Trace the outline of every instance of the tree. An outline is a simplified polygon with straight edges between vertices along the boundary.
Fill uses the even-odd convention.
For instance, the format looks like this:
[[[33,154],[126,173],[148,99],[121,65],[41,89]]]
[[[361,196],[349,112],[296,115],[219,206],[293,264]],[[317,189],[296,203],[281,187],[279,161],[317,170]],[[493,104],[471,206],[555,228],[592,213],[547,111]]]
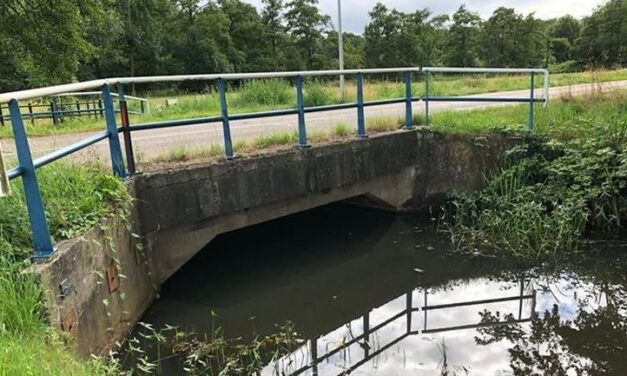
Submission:
[[[515,13],[514,9],[501,7],[495,10],[490,18],[484,23],[481,35],[482,57],[488,66],[501,67],[508,67],[541,66],[545,64],[548,53],[547,48],[547,32],[543,23],[530,14],[526,17]]]
[[[414,50],[408,53],[407,48],[411,49],[415,47],[413,39],[407,32],[407,23],[403,14],[394,9],[391,10],[381,3],[377,3],[369,13],[370,19],[369,23],[366,25],[364,34],[365,40],[365,47],[364,52],[365,54],[366,66],[374,68],[412,65],[415,57]]]
[[[459,67],[473,67],[479,65],[479,43],[481,19],[477,13],[471,12],[466,9],[465,5],[461,5],[453,16],[453,23],[450,28],[448,42],[446,46],[445,61],[448,66]]]
[[[307,69],[317,69],[324,65],[324,60],[321,53],[321,44],[323,39],[323,35],[329,27],[331,18],[327,15],[321,14],[317,6],[319,0],[293,0],[288,3],[288,10],[285,15],[287,23],[287,28],[300,52],[304,54],[305,65]]]
[[[593,65],[601,65],[609,67],[615,65],[623,66],[627,58],[627,0],[610,0],[602,6],[596,9],[590,17],[583,18],[581,37],[576,41],[575,52],[578,59],[585,63]]]
[[[2,63],[0,70],[0,90],[9,90],[32,86],[48,85],[71,81],[75,76],[79,60],[87,56],[93,48],[85,39],[82,27],[82,19],[85,14],[98,11],[93,1],[83,3],[77,0],[31,0],[27,1],[15,0],[4,0],[0,10],[0,59]]]
[[[550,44],[551,53],[557,63],[561,63],[572,59],[573,57],[575,42],[579,37],[581,30],[581,28],[578,20],[569,15],[556,19],[550,26],[550,35],[551,39]]]
[[[286,65],[285,64],[283,52],[282,48],[285,44],[286,37],[285,28],[283,17],[283,0],[263,0],[264,7],[262,13],[262,21],[265,26],[267,36],[270,41],[271,54],[273,55],[272,65],[273,70],[279,70]]]

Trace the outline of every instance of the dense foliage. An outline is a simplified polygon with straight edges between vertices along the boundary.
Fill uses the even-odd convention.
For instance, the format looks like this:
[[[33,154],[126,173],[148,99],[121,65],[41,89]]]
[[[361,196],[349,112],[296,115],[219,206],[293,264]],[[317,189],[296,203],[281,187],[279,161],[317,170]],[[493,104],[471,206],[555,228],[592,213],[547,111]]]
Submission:
[[[568,139],[547,138],[539,136],[531,138],[526,144],[516,147],[509,152],[503,170],[486,180],[486,186],[476,194],[458,194],[453,201],[455,215],[451,228],[453,239],[459,249],[477,253],[509,254],[518,257],[537,260],[562,258],[584,249],[582,240],[596,232],[606,233],[620,228],[627,215],[627,115],[624,96],[617,96],[617,113],[607,122],[588,121],[585,117],[585,112],[562,125],[581,130],[582,137],[575,135]]]
[[[337,67],[338,32],[333,31],[329,16],[320,11],[317,0],[263,0],[262,10],[240,0],[51,0],[6,0],[0,8],[0,46],[0,91],[102,77],[165,74],[322,69]],[[532,14],[522,15],[510,8],[500,7],[485,21],[462,5],[453,15],[434,15],[428,8],[412,12],[402,12],[379,3],[370,12],[370,19],[362,35],[344,33],[346,68],[437,65],[460,66],[553,66],[559,71],[573,71],[589,66],[623,66],[627,53],[627,0],[610,0],[581,21],[569,16],[546,21],[538,19]]]

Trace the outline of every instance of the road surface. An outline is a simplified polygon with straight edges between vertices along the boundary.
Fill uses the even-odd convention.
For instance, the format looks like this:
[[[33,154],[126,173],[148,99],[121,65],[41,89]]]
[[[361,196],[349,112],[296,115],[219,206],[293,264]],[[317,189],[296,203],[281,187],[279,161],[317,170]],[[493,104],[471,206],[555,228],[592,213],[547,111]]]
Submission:
[[[134,150],[140,161],[144,161],[173,149],[182,147],[198,149],[214,144],[223,145],[222,123],[203,124],[133,132],[132,138]],[[252,140],[262,135],[297,130],[297,115],[289,115],[257,119],[230,121],[233,144],[242,140]],[[335,125],[340,122],[356,127],[357,117],[355,108],[306,114],[306,124],[308,133],[316,130],[327,131],[332,130]],[[95,132],[29,138],[31,149],[35,156],[40,156],[80,140]],[[550,88],[550,98],[553,99],[564,96],[587,94],[598,90],[607,91],[627,88],[627,80],[593,84],[582,84]],[[511,103],[461,102],[430,102],[430,113],[446,110],[460,110],[511,105]],[[403,117],[405,112],[404,103],[365,107],[366,122],[371,117]],[[108,158],[109,153],[107,141],[103,140],[73,158]],[[512,91],[473,95],[496,98],[519,97],[528,97],[529,90]],[[14,154],[14,142],[6,139],[1,141],[5,155],[9,157]],[[424,102],[417,102],[413,104],[414,114],[424,112]],[[542,93],[539,88],[535,94],[539,98]],[[124,138],[120,137],[122,143]]]

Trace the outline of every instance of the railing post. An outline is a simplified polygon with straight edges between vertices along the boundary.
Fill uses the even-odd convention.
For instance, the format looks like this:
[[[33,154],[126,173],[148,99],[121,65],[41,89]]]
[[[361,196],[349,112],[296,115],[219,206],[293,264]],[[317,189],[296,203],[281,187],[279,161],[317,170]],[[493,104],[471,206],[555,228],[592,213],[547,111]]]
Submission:
[[[118,84],[118,91],[120,114],[122,129],[124,138],[125,150],[128,172],[129,175],[134,175],[136,171],[133,148],[132,143],[130,125],[130,121],[128,113],[127,102],[125,98],[124,88],[124,84]]]
[[[143,115],[145,112],[145,108],[144,101],[142,100],[138,101],[140,102],[140,111]]]
[[[0,104],[0,123],[3,127],[5,124],[4,116],[3,113],[2,108],[3,110],[3,108]]]
[[[365,138],[367,137],[366,133],[365,122],[364,110],[363,97],[363,73],[358,73],[356,78],[357,80],[357,121],[358,125],[357,130],[357,134],[358,138]]]
[[[98,106],[100,117],[103,117],[104,116],[103,111],[103,106],[102,99],[98,99]]]
[[[297,75],[296,79],[297,99],[298,120],[298,124],[299,142],[298,147],[303,148],[310,147],[307,143],[306,129],[305,120],[304,105],[303,88],[303,78],[301,75]]]
[[[77,110],[76,115],[79,117],[83,116],[82,115],[80,111],[81,110],[80,103],[77,99],[76,104],[76,108]]]
[[[221,109],[221,114],[223,126],[223,132],[226,158],[231,159],[235,158],[231,137],[229,120],[226,96],[225,82],[221,77],[218,81],[218,86],[220,99]]]
[[[425,126],[429,126],[430,121],[429,120],[429,80],[430,74],[428,70],[425,73]]]
[[[29,115],[31,122],[31,124],[34,124],[34,119],[32,103],[29,102],[28,105]]]
[[[105,118],[109,141],[110,152],[113,172],[117,176],[121,178],[126,178],[126,172],[124,168],[124,164],[120,145],[118,132],[115,120],[115,114],[110,89],[109,84],[104,84],[102,90],[102,94],[105,110]]]
[[[529,116],[528,125],[529,131],[533,131],[534,127],[534,97],[535,91],[534,78],[535,72],[532,71],[530,75],[530,83],[531,87],[530,92],[530,99]]]
[[[314,375],[318,375],[318,361],[317,342],[317,338],[313,338],[315,339],[310,339],[311,358],[312,374]]]
[[[57,116],[56,110],[56,106],[54,101],[50,101],[50,105],[51,113],[53,121],[53,125],[57,125],[59,124],[59,120]]]
[[[404,129],[408,130],[412,129],[413,116],[412,113],[412,104],[411,81],[411,72],[406,72],[405,75],[405,125]]]
[[[370,340],[369,336],[370,332],[370,326],[369,313],[371,312],[367,312],[363,317],[363,322],[364,342],[365,342],[363,347],[364,351],[364,359],[368,358],[369,354],[370,344]]]
[[[406,319],[407,323],[407,334],[411,333],[412,321],[412,291],[411,291],[406,294],[406,304],[407,314]]]
[[[14,99],[9,102],[9,108],[18,160],[20,167],[23,171],[22,179],[30,225],[33,237],[34,251],[33,259],[44,259],[50,256],[53,252],[53,248],[40,191],[38,184],[30,150],[18,102]]]

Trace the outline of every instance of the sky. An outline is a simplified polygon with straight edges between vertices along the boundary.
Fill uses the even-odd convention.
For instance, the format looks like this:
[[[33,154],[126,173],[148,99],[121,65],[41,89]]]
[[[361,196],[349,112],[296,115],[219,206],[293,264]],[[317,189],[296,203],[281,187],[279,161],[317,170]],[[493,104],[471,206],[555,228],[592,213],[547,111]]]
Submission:
[[[536,17],[544,19],[557,17],[569,14],[578,18],[591,14],[594,8],[606,1],[603,0],[478,0],[342,0],[342,19],[344,32],[363,33],[364,28],[368,21],[368,13],[378,1],[390,8],[395,8],[402,11],[413,11],[417,9],[429,8],[436,14],[444,13],[451,14],[461,5],[465,4],[468,9],[478,13],[485,19],[489,17],[495,8],[502,6],[515,8],[518,13],[526,14],[535,12]],[[337,12],[337,0],[319,0],[319,6],[324,13],[331,16],[336,28]],[[242,0],[256,6],[261,9],[262,0]]]

